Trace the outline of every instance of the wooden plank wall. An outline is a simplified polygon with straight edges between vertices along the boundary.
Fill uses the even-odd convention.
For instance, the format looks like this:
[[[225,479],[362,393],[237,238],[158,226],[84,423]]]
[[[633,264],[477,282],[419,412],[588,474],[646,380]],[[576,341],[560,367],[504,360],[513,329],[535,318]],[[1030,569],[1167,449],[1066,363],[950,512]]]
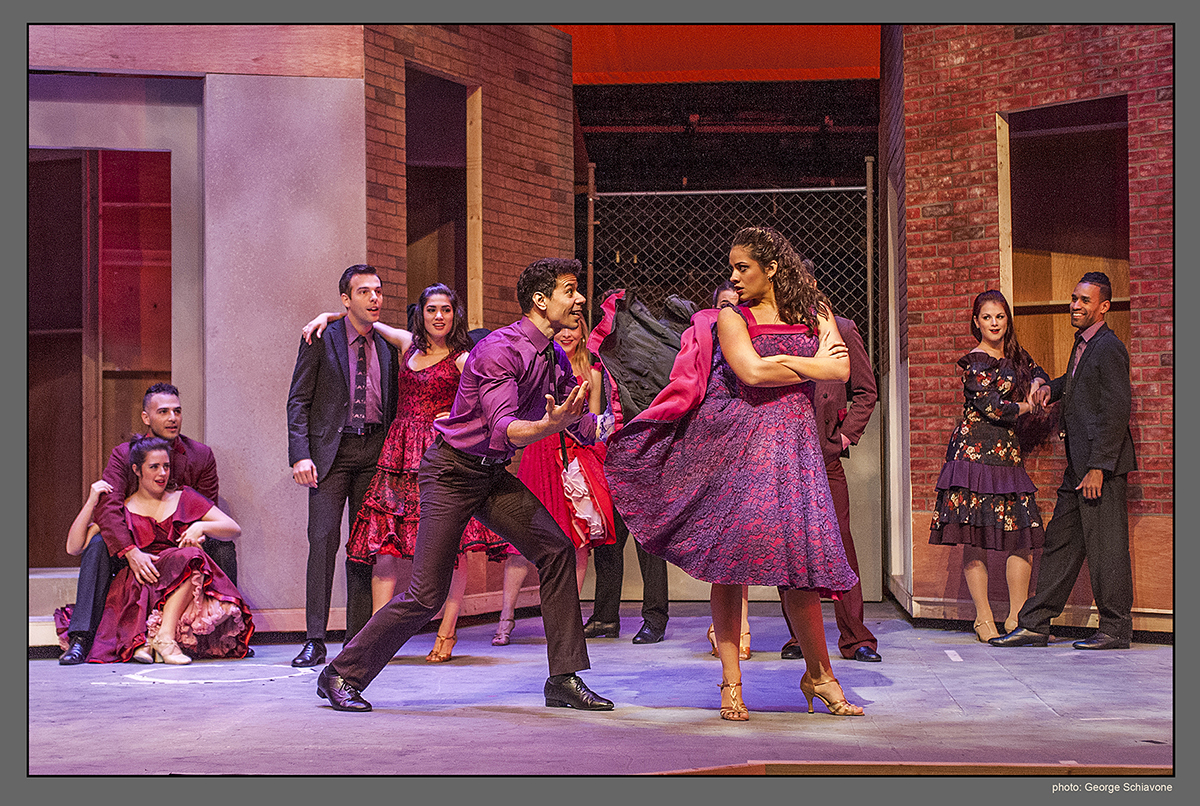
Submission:
[[[362,78],[364,61],[363,25],[29,25],[28,30],[28,69],[60,69],[181,75],[214,73],[317,77]]]

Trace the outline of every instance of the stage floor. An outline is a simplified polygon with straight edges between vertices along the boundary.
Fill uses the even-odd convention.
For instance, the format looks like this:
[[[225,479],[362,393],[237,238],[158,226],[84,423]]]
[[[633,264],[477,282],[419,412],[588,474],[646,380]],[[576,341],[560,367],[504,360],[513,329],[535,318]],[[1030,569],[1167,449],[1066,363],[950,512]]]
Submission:
[[[925,774],[1043,774],[1109,766],[1160,775],[1174,766],[1173,645],[1135,642],[1128,651],[1075,651],[1066,637],[1045,648],[996,649],[976,641],[973,633],[915,625],[891,602],[866,604],[867,623],[878,637],[883,663],[859,663],[837,657],[832,605],[823,605],[835,670],[850,700],[865,707],[864,718],[835,718],[817,701],[810,716],[798,686],[805,662],[779,659],[787,628],[774,602],[751,602],[752,659],[743,662],[744,697],[752,713],[748,723],[725,722],[718,717],[720,670],[704,635],[710,622],[707,603],[674,603],[665,642],[638,646],[629,642],[641,623],[636,603],[622,605],[622,638],[589,640],[592,669],[581,674],[591,688],[617,703],[613,712],[591,713],[544,707],[545,645],[540,616],[519,618],[510,646],[491,647],[495,622],[460,623],[453,661],[438,666],[423,661],[435,638],[432,632],[416,635],[364,693],[375,709],[369,714],[336,713],[314,693],[318,669],[291,668],[299,643],[255,644],[256,658],[238,661],[199,661],[187,666],[100,664],[62,667],[53,658],[28,660],[28,775],[337,775],[622,776],[703,769],[733,771],[750,761],[855,764],[860,775],[874,764],[923,767]],[[793,774],[804,766],[774,767]]]

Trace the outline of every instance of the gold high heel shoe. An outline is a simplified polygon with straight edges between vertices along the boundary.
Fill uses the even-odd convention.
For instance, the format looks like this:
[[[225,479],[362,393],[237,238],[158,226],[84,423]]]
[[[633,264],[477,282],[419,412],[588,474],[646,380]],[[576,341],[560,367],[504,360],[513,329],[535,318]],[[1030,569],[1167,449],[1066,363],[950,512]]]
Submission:
[[[493,646],[504,646],[510,644],[510,636],[512,631],[515,627],[515,619],[509,618],[500,620],[495,634],[491,642]]]
[[[132,661],[143,664],[154,664],[154,655],[152,650],[148,644],[143,644],[134,651],[132,657]]]
[[[1000,637],[993,621],[987,620],[985,621],[976,621],[973,626],[979,642],[987,643],[992,638]]]
[[[1010,633],[1017,629],[1019,625],[1019,621],[1016,619],[1010,620],[1012,621],[1006,619],[1004,623],[1005,629],[1005,634]]]
[[[722,705],[720,708],[720,715],[722,719],[732,721],[748,721],[749,717],[748,710],[741,698],[740,694],[741,682],[722,683],[719,688],[723,690],[727,688],[730,690],[730,694],[731,706],[726,706]]]
[[[430,663],[440,663],[448,661],[452,658],[452,649],[457,640],[456,634],[446,637],[444,637],[439,634],[436,639],[434,647],[426,657],[425,660]]]
[[[711,645],[711,654],[714,658],[719,656],[715,635],[715,627],[711,623],[709,629],[708,627],[707,637]]]
[[[192,663],[192,658],[182,652],[177,642],[173,639],[163,639],[157,636],[148,643],[155,654],[163,663],[174,665],[185,665]]]
[[[841,716],[859,716],[864,715],[863,709],[848,702],[845,698],[840,686],[835,678],[818,685],[814,684],[807,670],[800,681],[800,688],[808,703],[808,713],[813,714],[813,697],[819,698],[826,706],[831,714]],[[832,700],[824,694],[817,690],[820,687],[827,687],[831,685],[836,686],[841,699]]]

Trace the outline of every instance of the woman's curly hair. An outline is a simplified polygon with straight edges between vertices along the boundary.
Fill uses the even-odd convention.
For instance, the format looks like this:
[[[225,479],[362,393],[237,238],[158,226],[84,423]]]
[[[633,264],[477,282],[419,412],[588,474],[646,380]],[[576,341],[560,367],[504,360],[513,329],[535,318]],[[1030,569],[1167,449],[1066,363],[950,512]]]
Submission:
[[[819,330],[817,316],[832,317],[832,310],[826,295],[817,289],[815,278],[805,266],[801,257],[782,234],[772,228],[763,226],[742,227],[735,233],[731,247],[742,247],[765,271],[771,262],[776,262],[776,271],[772,278],[777,309],[781,320],[788,324],[802,323],[815,333]]]

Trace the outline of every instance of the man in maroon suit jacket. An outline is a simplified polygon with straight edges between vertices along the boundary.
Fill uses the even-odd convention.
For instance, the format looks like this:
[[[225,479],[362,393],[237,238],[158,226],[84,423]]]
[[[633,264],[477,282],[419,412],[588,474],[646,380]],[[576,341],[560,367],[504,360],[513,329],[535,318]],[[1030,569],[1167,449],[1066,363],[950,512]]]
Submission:
[[[857,443],[867,426],[878,399],[875,377],[861,337],[851,320],[835,315],[836,326],[849,350],[850,362],[850,378],[847,384],[836,382],[815,382],[814,411],[821,435],[822,451],[846,558],[857,576],[859,571],[849,520],[850,509],[848,487],[840,457],[849,456],[849,447]],[[864,624],[862,588],[860,582],[834,602],[835,619],[840,632],[839,649],[844,658],[865,662],[878,662],[883,660],[877,651],[877,639]],[[782,659],[797,659],[803,656],[789,622],[792,637],[781,650]]]

